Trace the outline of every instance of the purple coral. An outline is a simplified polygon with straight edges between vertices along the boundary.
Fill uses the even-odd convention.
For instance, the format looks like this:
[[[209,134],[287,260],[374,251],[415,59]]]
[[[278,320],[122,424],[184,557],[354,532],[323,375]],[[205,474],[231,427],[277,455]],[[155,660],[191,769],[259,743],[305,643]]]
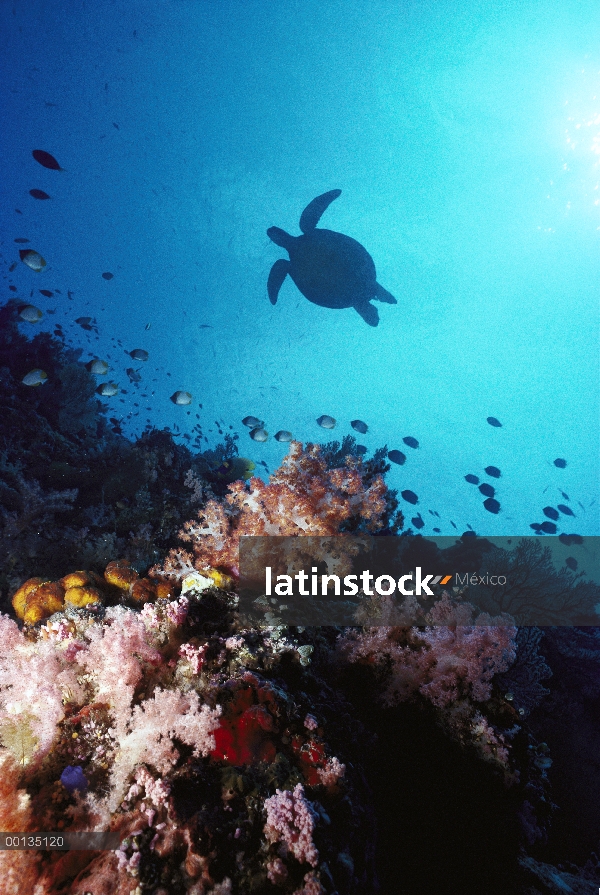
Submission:
[[[76,790],[83,792],[87,790],[88,782],[80,766],[72,766],[68,765],[63,771],[60,778],[61,782],[67,791],[72,794]]]

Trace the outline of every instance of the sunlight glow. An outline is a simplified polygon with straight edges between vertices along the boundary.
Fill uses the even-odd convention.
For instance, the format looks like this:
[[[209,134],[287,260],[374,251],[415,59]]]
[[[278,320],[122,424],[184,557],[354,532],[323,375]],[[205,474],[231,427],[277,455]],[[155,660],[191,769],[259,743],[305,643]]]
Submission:
[[[600,71],[594,68],[582,68],[572,81],[569,91],[571,95],[565,101],[566,120],[564,126],[564,144],[568,152],[562,161],[562,186],[565,193],[561,196],[564,216],[569,216],[571,211],[588,212],[595,212],[600,205],[598,191],[600,187]]]

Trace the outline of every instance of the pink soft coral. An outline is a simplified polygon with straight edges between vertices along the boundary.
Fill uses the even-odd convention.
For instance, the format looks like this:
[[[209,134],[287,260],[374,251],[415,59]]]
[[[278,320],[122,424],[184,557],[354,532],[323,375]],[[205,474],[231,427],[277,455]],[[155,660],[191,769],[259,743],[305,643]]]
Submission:
[[[209,501],[197,519],[186,523],[179,537],[192,544],[192,552],[171,550],[163,569],[154,569],[153,573],[178,578],[193,570],[203,571],[215,566],[237,575],[240,536],[283,536],[310,535],[325,537],[338,534],[343,523],[355,516],[360,516],[369,531],[377,530],[385,513],[387,488],[380,474],[367,483],[364,478],[362,460],[348,455],[345,467],[329,470],[319,445],[308,445],[305,450],[300,442],[291,442],[289,452],[267,485],[259,478],[251,478],[248,483],[237,481],[232,483],[224,503]]]
[[[197,692],[191,691],[185,694],[157,688],[151,698],[134,707],[125,733],[118,740],[119,751],[111,773],[112,795],[110,809],[114,810],[123,797],[126,782],[134,769],[144,763],[150,764],[161,774],[168,772],[180,757],[173,744],[173,737],[194,748],[194,755],[206,755],[215,748],[214,732],[219,728],[220,705],[215,710],[201,704]]]
[[[161,653],[150,644],[145,625],[140,615],[121,607],[107,609],[105,625],[90,625],[87,631],[89,645],[77,653],[77,662],[84,667],[96,682],[96,695],[98,700],[108,700],[115,723],[114,735],[117,740],[126,735],[135,690],[142,679],[146,667],[161,664]]]
[[[490,697],[492,677],[497,673],[507,670],[515,659],[516,651],[515,641],[517,630],[505,615],[497,618],[481,615],[473,619],[473,608],[470,604],[457,602],[444,593],[442,599],[435,604],[429,616],[431,626],[426,628],[384,627],[365,629],[362,633],[350,632],[339,639],[340,651],[351,661],[366,661],[371,664],[386,665],[392,669],[382,698],[388,705],[402,701],[418,692],[439,708],[444,708],[457,699],[467,697],[482,703]]]
[[[285,790],[276,789],[276,794],[265,801],[265,807],[267,811],[267,822],[264,829],[265,835],[270,842],[282,842],[286,851],[290,852],[299,862],[307,862],[313,867],[317,866],[319,854],[312,840],[313,832],[317,815],[311,804],[305,797],[302,784],[298,783],[292,792]]]
[[[81,694],[81,689],[74,671],[61,653],[56,650],[53,641],[43,640],[33,643],[27,640],[14,621],[0,613],[0,729],[4,728],[7,740],[9,727],[14,730],[10,741],[22,740],[23,744],[23,754],[19,756],[23,764],[32,759],[38,762],[50,751],[56,738],[58,726],[64,717],[63,695],[67,694]]]

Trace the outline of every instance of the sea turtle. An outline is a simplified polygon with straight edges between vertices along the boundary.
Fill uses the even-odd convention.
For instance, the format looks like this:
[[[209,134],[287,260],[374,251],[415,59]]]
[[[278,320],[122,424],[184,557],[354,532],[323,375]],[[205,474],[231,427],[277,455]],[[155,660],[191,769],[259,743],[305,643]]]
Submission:
[[[312,303],[329,308],[345,308],[354,307],[368,325],[377,326],[379,321],[378,310],[369,302],[373,299],[395,305],[398,301],[377,282],[374,262],[364,247],[352,238],[332,230],[317,228],[317,224],[324,211],[341,194],[341,190],[335,189],[318,196],[309,203],[302,213],[299,224],[303,235],[296,237],[277,227],[268,228],[267,234],[274,243],[286,249],[290,260],[279,259],[274,264],[269,274],[267,288],[270,301],[275,306],[281,286],[288,273],[302,294]]]

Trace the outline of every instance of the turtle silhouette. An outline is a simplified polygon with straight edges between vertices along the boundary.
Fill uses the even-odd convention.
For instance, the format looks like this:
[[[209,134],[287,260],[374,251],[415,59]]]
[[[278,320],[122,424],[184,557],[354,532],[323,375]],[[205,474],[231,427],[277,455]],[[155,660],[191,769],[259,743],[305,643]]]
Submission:
[[[301,214],[299,225],[303,235],[295,237],[278,227],[271,227],[266,231],[269,238],[288,252],[289,260],[280,259],[275,262],[269,274],[267,288],[270,301],[275,306],[282,283],[288,274],[302,294],[312,303],[332,309],[353,307],[368,325],[377,326],[379,322],[378,310],[370,303],[372,299],[395,305],[398,301],[377,282],[375,265],[370,255],[360,243],[352,238],[338,232],[317,227],[320,218],[329,205],[341,194],[341,190],[335,189],[318,196],[309,203]]]

